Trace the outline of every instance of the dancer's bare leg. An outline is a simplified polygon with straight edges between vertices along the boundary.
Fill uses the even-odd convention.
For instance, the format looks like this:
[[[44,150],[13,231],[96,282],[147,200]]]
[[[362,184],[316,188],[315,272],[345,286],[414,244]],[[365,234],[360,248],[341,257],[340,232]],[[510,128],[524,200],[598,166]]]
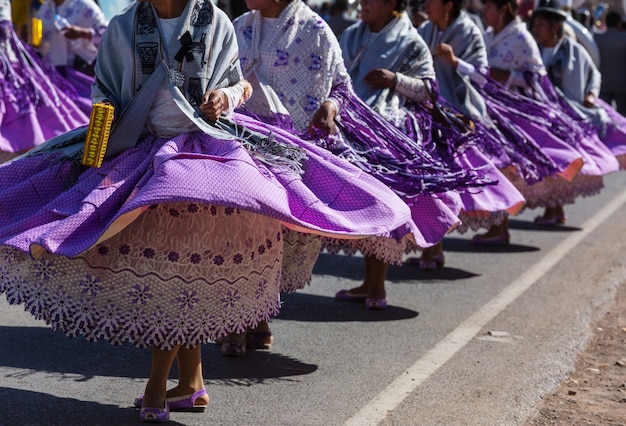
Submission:
[[[440,241],[440,242],[432,246],[427,248],[422,251],[421,259],[425,261],[428,261],[436,258],[443,253],[444,250],[443,245],[443,241]]]
[[[150,376],[144,394],[142,407],[164,408],[165,404],[167,380],[174,360],[179,350],[179,345],[169,350],[162,350],[153,345],[152,352],[152,362]]]
[[[490,228],[486,233],[482,234],[482,237],[487,238],[491,238],[500,236],[504,234],[508,231],[508,214],[501,223],[497,225],[492,225]]]
[[[555,216],[558,217],[564,218],[565,216],[564,209],[562,205],[558,205],[560,206],[555,207]]]
[[[202,373],[201,352],[201,344],[191,349],[188,349],[184,347],[180,347],[176,356],[179,372],[179,380],[177,386],[167,391],[167,397],[169,398],[192,394],[197,391],[204,388],[204,382]],[[197,399],[195,405],[206,405],[209,401],[208,395],[204,395]]]
[[[373,272],[372,269],[372,263],[371,261],[372,257],[366,256],[365,259],[365,272],[364,279],[361,285],[348,290],[348,293],[355,295],[361,295],[361,294],[369,296],[369,290]]]
[[[386,299],[385,281],[388,265],[387,263],[372,256],[366,256],[365,258],[366,268],[366,272],[369,264],[369,285],[367,289],[367,297],[377,299]]]
[[[536,217],[535,222],[541,225],[545,225],[564,224],[566,220],[564,209],[562,205],[558,205],[554,207],[547,207],[542,217]]]
[[[546,207],[544,211],[544,213],[542,217],[546,220],[552,220],[556,217],[558,213],[557,212],[558,207]]]

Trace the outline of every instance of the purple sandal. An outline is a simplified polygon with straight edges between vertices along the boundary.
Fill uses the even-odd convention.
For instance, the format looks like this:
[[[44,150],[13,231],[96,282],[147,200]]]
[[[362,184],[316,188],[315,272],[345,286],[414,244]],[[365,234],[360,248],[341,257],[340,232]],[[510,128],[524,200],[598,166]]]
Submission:
[[[169,412],[205,412],[207,408],[207,405],[195,405],[195,401],[199,398],[205,395],[208,395],[206,389],[204,388],[197,391],[192,394],[175,397],[167,398],[166,401],[169,406]],[[136,399],[135,398],[134,404],[136,408],[141,408],[143,400],[143,395],[142,395]]]
[[[155,423],[159,423],[168,422],[170,418],[170,413],[167,401],[164,402],[165,407],[161,409],[159,408],[149,407],[141,408],[140,415],[140,420],[143,422]]]
[[[388,308],[388,304],[386,299],[372,298],[367,298],[365,302],[366,309],[371,310],[385,310]]]
[[[337,292],[335,296],[335,299],[340,301],[357,302],[361,302],[365,301],[367,297],[367,293],[352,293],[348,290],[342,290],[338,292]]]

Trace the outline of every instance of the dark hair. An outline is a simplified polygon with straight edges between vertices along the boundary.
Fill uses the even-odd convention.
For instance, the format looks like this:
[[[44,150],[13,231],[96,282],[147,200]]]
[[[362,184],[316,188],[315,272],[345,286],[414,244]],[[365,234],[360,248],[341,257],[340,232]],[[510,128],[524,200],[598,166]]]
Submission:
[[[444,5],[449,2],[452,2],[453,6],[450,14],[451,14],[452,18],[457,19],[460,14],[464,6],[464,4],[465,0],[442,0],[442,1]]]
[[[611,11],[607,14],[606,19],[606,23],[607,27],[611,28],[615,28],[619,27],[620,23],[621,23],[622,19],[621,15],[617,12],[615,11]]]
[[[335,1],[331,6],[331,10],[343,12],[348,10],[348,1],[346,0],[335,0]]]
[[[559,24],[557,31],[557,37],[562,38],[564,33],[564,23],[565,19],[561,16],[551,12],[547,11],[535,11],[531,17],[530,24],[531,28],[536,18],[540,17],[546,20],[551,24]]]
[[[506,23],[510,22],[515,18],[517,14],[518,4],[516,0],[480,0],[484,4],[488,2],[492,3],[499,9],[504,6],[506,6]]]
[[[394,10],[399,12],[403,12],[407,8],[408,4],[408,0],[396,0],[396,6]]]

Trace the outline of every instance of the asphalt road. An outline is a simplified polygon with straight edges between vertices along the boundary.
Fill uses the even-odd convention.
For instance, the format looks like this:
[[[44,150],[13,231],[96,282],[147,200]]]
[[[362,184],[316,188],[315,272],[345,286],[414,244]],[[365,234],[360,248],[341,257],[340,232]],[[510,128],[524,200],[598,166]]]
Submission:
[[[626,213],[626,172],[608,176],[603,193],[567,207],[568,225],[556,228],[539,228],[531,221],[540,211],[528,211],[511,220],[512,245],[504,248],[483,248],[469,245],[471,234],[454,233],[445,239],[446,265],[441,271],[423,272],[413,267],[391,267],[387,278],[389,311],[370,312],[361,305],[333,301],[335,291],[357,285],[363,275],[362,258],[321,255],[311,286],[298,293],[285,296],[282,312],[271,322],[276,341],[271,351],[250,352],[245,358],[222,358],[216,345],[203,346],[204,375],[211,402],[206,414],[172,413],[171,425],[519,425],[533,412],[542,394],[554,388],[573,366],[576,355],[591,332],[589,324],[603,313],[626,276]],[[9,306],[2,295],[0,299],[0,425],[139,425],[138,411],[130,407],[135,396],[142,392],[149,372],[150,350],[70,339],[35,320],[19,306]]]

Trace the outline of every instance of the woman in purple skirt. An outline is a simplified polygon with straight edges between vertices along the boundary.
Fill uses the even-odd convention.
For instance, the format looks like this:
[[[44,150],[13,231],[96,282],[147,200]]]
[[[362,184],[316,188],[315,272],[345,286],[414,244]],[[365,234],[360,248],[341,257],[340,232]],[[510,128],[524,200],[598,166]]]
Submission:
[[[589,179],[582,179],[584,183],[601,184],[601,176],[605,173],[612,171],[611,155],[601,144],[579,145],[573,147],[554,136],[550,116],[557,113],[546,107],[536,117],[526,110],[529,104],[537,104],[520,96],[517,104],[505,100],[515,94],[498,83],[488,75],[489,62],[486,47],[481,32],[462,9],[459,0],[429,0],[426,4],[431,22],[421,27],[420,31],[435,56],[435,67],[442,95],[462,111],[487,125],[501,135],[500,143],[514,145],[513,153],[525,155],[531,154],[530,159],[548,156],[556,166],[556,173],[544,174],[532,180],[524,179],[524,167],[518,161],[515,172],[508,175],[527,198],[532,207],[566,199],[570,203],[579,195],[586,195],[599,189],[588,190],[586,186],[571,182],[585,160],[589,164],[583,171],[585,175],[592,175]],[[508,231],[504,221],[502,226],[492,226],[486,234],[474,236],[474,243],[492,244],[507,240]],[[509,12],[509,23],[515,15]]]
[[[0,65],[0,136],[0,162],[5,161],[40,144],[49,138],[87,123],[88,118],[68,96],[55,84],[54,76],[47,73],[38,60],[17,36],[13,29],[11,18],[11,6],[9,0],[0,0]]]
[[[55,68],[69,83],[73,90],[71,96],[76,102],[81,104],[89,115],[90,108],[90,92],[93,81],[93,71],[100,41],[108,23],[100,7],[93,0],[46,0],[38,10],[37,17],[42,23],[42,40],[38,51],[46,63]]]
[[[490,27],[485,36],[488,54],[490,77],[497,81],[488,80],[480,89],[493,103],[499,103],[493,107],[503,112],[511,121],[527,130],[546,152],[564,152],[565,148],[574,149],[581,154],[582,166],[580,172],[570,182],[562,176],[545,180],[534,186],[521,189],[526,195],[529,207],[545,207],[544,215],[536,218],[536,223],[547,225],[565,222],[562,205],[573,202],[577,196],[595,195],[602,187],[602,175],[613,171],[616,165],[613,155],[595,135],[585,130],[579,121],[571,119],[557,102],[550,102],[542,94],[541,81],[550,84],[536,43],[526,26],[516,15],[517,5],[514,0],[486,0],[483,12],[485,20]],[[510,114],[513,109],[518,114]]]
[[[571,122],[576,124],[586,131],[582,141],[596,146],[604,144],[610,155],[618,158],[611,171],[626,167],[626,119],[599,98],[601,75],[586,51],[580,44],[563,34],[563,25],[567,15],[559,0],[541,0],[531,16],[532,33],[539,47],[538,57],[543,61],[548,72],[537,81],[537,88],[542,100],[560,106]],[[565,215],[561,205],[544,215],[544,221],[551,223],[564,221]],[[601,166],[600,161],[596,162]]]
[[[472,131],[468,128],[459,128],[450,123],[446,125],[433,107],[437,101],[436,77],[431,54],[427,46],[404,12],[405,3],[400,0],[386,2],[372,1],[362,6],[361,23],[346,30],[340,40],[344,60],[354,83],[356,93],[378,112],[439,157],[469,170],[475,169],[484,170],[495,184],[476,190],[439,194],[443,200],[458,199],[462,222],[461,229],[488,227],[504,218],[506,214],[516,214],[525,203],[522,195],[481,151],[500,157],[508,157],[506,152],[489,137],[489,133],[480,125]],[[423,269],[435,269],[444,265],[443,244],[439,243],[424,250],[420,259],[408,259]],[[538,171],[537,153],[531,162],[527,160],[524,164],[530,173],[544,174],[553,172],[550,161],[544,158],[549,168]]]
[[[455,175],[450,173],[451,167],[431,157],[416,141],[409,138],[378,115],[354,94],[350,77],[346,71],[338,42],[328,25],[301,0],[248,0],[247,5],[252,10],[234,21],[239,43],[241,63],[245,78],[256,88],[251,98],[244,106],[246,111],[300,133],[308,133],[314,141],[356,164],[399,193],[411,208],[415,225],[413,241],[403,244],[381,239],[336,242],[327,240],[323,243],[330,252],[344,251],[350,253],[361,250],[365,255],[365,279],[360,287],[337,292],[336,299],[363,303],[369,309],[382,309],[387,306],[384,282],[388,263],[400,263],[405,250],[418,247],[424,248],[435,244],[451,229],[458,224],[458,218],[447,204],[431,194],[464,185],[472,180],[472,173],[458,169]]]
[[[82,335],[89,339],[152,347],[152,368],[144,394],[138,401],[141,421],[168,421],[171,411],[205,411],[209,400],[203,383],[200,344],[256,326],[278,312],[280,283],[283,266],[283,227],[306,233],[344,238],[383,237],[400,241],[411,231],[410,210],[391,190],[349,163],[286,132],[242,116],[239,122],[224,118],[245,96],[233,28],[227,16],[207,0],[140,0],[112,21],[102,40],[97,62],[93,101],[113,105],[117,115],[102,168],[85,168],[79,164],[86,131],[84,127],[60,136],[12,162],[0,166],[0,290],[11,304],[23,304],[34,316],[70,336]],[[179,363],[179,384],[171,390],[165,387],[174,358]]]

